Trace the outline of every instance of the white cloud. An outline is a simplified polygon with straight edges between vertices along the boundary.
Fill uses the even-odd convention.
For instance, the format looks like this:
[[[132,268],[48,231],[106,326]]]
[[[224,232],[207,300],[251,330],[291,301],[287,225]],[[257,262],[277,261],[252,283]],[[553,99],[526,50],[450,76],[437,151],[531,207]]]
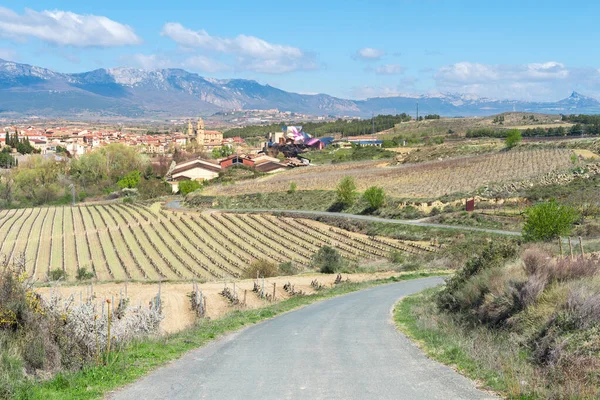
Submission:
[[[181,67],[192,70],[205,72],[212,73],[224,71],[228,71],[232,69],[230,66],[216,60],[200,55],[196,55],[188,58],[181,63]]]
[[[146,55],[146,54],[137,53],[130,56],[126,56],[122,57],[122,61],[128,64],[128,65],[137,67],[145,70],[149,70],[169,68],[176,67],[175,63],[168,58],[161,55],[155,54]]]
[[[88,47],[110,47],[140,44],[141,40],[130,26],[119,23],[103,16],[87,15],[76,14],[71,12],[58,10],[50,11],[46,10],[38,12],[27,8],[23,14],[19,14],[7,8],[0,7],[0,37],[22,42],[24,38],[36,38],[45,42],[61,46]]]
[[[383,64],[385,65],[378,66],[375,70],[376,74],[381,75],[397,75],[402,74],[406,71],[405,67],[399,64]]]
[[[201,55],[191,56],[182,60],[175,60],[161,54],[144,54],[138,53],[131,56],[122,57],[122,60],[131,66],[137,67],[146,70],[150,70],[172,68],[180,68],[198,72],[202,72],[213,73],[223,71],[229,71],[233,69],[230,66],[213,59]]]
[[[527,81],[550,80],[564,79],[569,77],[569,73],[564,64],[552,61],[552,62],[515,65],[503,64],[494,65],[464,62],[442,67],[438,71],[434,76],[436,80],[442,80],[448,82],[453,82],[484,83],[492,81]]]
[[[2,59],[8,61],[14,61],[18,59],[17,53],[14,49],[8,48],[0,48],[0,59]]]
[[[518,99],[534,101],[541,101],[556,100],[564,97],[572,90],[583,90],[596,93],[600,92],[600,71],[595,68],[569,68],[565,64],[555,61],[539,63],[519,64],[487,64],[463,62],[441,67],[433,76],[438,90],[471,94],[486,97],[494,97],[504,99]]]
[[[161,34],[171,39],[185,49],[198,49],[236,56],[236,70],[248,70],[263,73],[273,74],[290,72],[298,70],[310,70],[318,67],[314,59],[314,55],[307,53],[296,47],[271,43],[256,37],[241,34],[233,38],[227,38],[216,36],[212,36],[204,30],[196,31],[189,29],[178,23],[168,23],[163,26]]]
[[[355,55],[355,58],[368,61],[373,61],[378,60],[383,56],[385,55],[385,52],[381,50],[367,47],[368,48],[363,48],[358,50]]]

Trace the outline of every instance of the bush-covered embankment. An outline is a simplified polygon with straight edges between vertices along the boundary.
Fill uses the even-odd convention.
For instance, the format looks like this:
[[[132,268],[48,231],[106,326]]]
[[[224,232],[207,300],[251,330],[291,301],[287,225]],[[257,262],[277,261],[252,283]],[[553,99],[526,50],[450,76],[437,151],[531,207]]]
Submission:
[[[598,398],[600,394],[598,375],[600,370],[600,261],[597,257],[575,258],[554,257],[542,247],[529,247],[519,253],[514,247],[503,245],[490,245],[465,265],[445,286],[406,299],[397,305],[395,316],[400,327],[410,336],[421,342],[427,353],[434,358],[456,367],[488,388],[497,391],[510,398],[562,399],[567,398]]]

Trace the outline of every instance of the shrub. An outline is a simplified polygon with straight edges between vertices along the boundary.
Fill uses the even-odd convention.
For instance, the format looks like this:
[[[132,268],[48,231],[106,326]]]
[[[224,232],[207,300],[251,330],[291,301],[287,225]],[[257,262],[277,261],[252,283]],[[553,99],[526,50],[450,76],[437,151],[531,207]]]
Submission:
[[[135,200],[131,197],[127,197],[123,198],[122,202],[125,203],[130,204],[128,203],[133,203],[134,201]]]
[[[388,258],[389,262],[395,264],[400,264],[404,262],[404,256],[403,252],[395,250],[389,253]]]
[[[365,191],[363,195],[363,199],[368,203],[371,210],[377,210],[382,207],[385,203],[385,192],[383,188],[375,186],[372,186]]]
[[[291,182],[290,185],[289,190],[288,188],[288,193],[291,194],[295,193],[297,189],[297,184],[295,182]]]
[[[549,263],[547,267],[546,273],[549,282],[563,282],[583,278],[591,277],[597,274],[600,266],[598,260],[587,258],[576,258],[572,260],[569,258],[562,258],[553,263]]]
[[[403,265],[402,268],[403,271],[417,271],[421,269],[422,269],[422,265],[420,263],[416,262],[410,262]]]
[[[332,274],[337,272],[341,270],[344,266],[345,262],[338,250],[328,246],[323,246],[313,255],[312,260],[312,266],[317,269],[322,273]]]
[[[117,182],[117,185],[122,189],[128,188],[131,189],[136,188],[140,181],[141,177],[140,171],[138,170],[133,170],[127,174]]]
[[[356,189],[356,185],[353,177],[346,176],[340,181],[336,189],[337,199],[338,203],[346,207],[351,206],[354,202],[356,198],[357,194]]]
[[[67,274],[64,270],[60,269],[57,268],[50,271],[48,277],[49,280],[52,281],[66,280],[67,276]]]
[[[529,248],[524,251],[521,257],[524,264],[525,272],[529,275],[538,275],[544,273],[546,267],[552,260],[552,255],[538,248]]]
[[[201,188],[202,186],[200,182],[193,180],[183,180],[185,181],[180,181],[178,185],[179,191],[179,193],[183,196],[184,196]]]
[[[450,311],[458,311],[463,309],[463,305],[458,300],[457,296],[462,289],[466,286],[468,282],[482,271],[503,266],[506,261],[516,256],[516,248],[510,244],[491,242],[479,254],[467,261],[464,267],[458,270],[456,274],[446,282],[446,286],[438,295],[436,299],[439,307]],[[482,295],[479,292],[478,296]]]
[[[513,148],[519,144],[522,140],[522,135],[520,130],[516,129],[511,129],[506,132],[506,136],[505,143],[506,147],[510,149]]]
[[[76,279],[80,281],[92,279],[94,276],[94,274],[90,271],[87,270],[87,268],[83,267],[77,269],[76,278]]]
[[[287,276],[294,275],[298,274],[300,272],[300,268],[296,265],[291,262],[283,262],[285,263],[280,263],[278,269],[280,274],[283,275]]]
[[[256,278],[257,276],[264,277],[272,277],[278,275],[278,266],[277,264],[264,259],[261,259],[254,262],[246,269],[244,274],[246,278]]]
[[[562,236],[566,236],[570,235],[574,224],[579,218],[579,214],[573,207],[559,203],[555,201],[540,203],[528,208],[525,212],[525,216],[526,220],[522,232],[524,239],[528,241],[547,241]]]

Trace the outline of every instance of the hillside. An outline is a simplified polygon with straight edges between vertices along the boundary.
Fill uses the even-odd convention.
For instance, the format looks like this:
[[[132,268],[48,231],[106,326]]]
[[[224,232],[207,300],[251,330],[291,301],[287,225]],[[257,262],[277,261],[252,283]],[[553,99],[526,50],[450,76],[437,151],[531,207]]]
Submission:
[[[317,115],[357,116],[367,117],[373,114],[398,114],[405,112],[414,115],[417,101],[423,114],[437,114],[445,116],[472,116],[489,115],[516,110],[525,112],[560,113],[589,113],[600,112],[600,103],[595,99],[573,92],[571,96],[557,102],[540,103],[508,100],[496,100],[456,94],[447,94],[401,97],[371,98],[364,100],[343,99],[324,94],[308,95],[289,92],[251,80],[235,79],[210,79],[179,69],[142,70],[131,68],[100,69],[76,74],[61,73],[40,67],[0,60],[0,115],[15,116],[32,115],[46,117],[70,117],[77,118],[110,117],[145,118],[174,116],[209,115],[218,111],[237,109],[273,109]]]
[[[346,259],[354,262],[386,258],[391,250],[418,253],[424,250],[422,245],[408,241],[404,242],[388,239],[372,240],[363,235],[332,229],[326,225],[313,221],[264,215],[241,215],[222,213],[202,214],[161,211],[157,213],[146,207],[134,205],[115,204],[111,205],[34,208],[0,211],[0,252],[11,259],[21,254],[25,256],[29,275],[43,282],[47,281],[53,270],[65,271],[68,281],[75,281],[79,268],[85,268],[97,281],[150,280],[197,280],[204,281],[244,276],[246,268],[256,260],[265,259],[278,263],[291,262],[299,267],[308,267],[314,253],[327,244],[337,248]]]
[[[547,174],[554,174],[565,172],[571,167],[570,150],[562,149],[541,149],[521,151],[502,151],[486,155],[467,157],[399,166],[390,166],[380,160],[374,161],[317,166],[297,169],[257,180],[242,182],[235,185],[220,185],[210,186],[203,192],[209,195],[223,195],[230,196],[255,193],[284,192],[288,190],[292,182],[296,182],[297,190],[333,190],[336,184],[345,176],[354,176],[358,190],[363,191],[373,185],[381,186],[388,195],[399,198],[421,198],[430,199],[445,195],[471,193],[482,187],[494,184],[512,184],[531,179],[541,179]]]

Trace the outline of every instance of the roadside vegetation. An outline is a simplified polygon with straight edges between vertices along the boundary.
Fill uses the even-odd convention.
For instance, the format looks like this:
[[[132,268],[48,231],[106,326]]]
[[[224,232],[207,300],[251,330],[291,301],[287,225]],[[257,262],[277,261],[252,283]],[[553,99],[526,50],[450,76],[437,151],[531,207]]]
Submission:
[[[429,355],[438,360],[456,366],[460,371],[481,382],[484,387],[494,390],[510,398],[532,399],[597,398],[600,390],[596,376],[600,363],[598,358],[600,317],[597,312],[600,260],[593,256],[571,258],[558,256],[547,245],[539,244],[521,248],[492,242],[470,260],[441,288],[431,290],[404,300],[396,307],[395,318],[401,329],[418,341]]]
[[[5,377],[8,386],[1,387],[9,391],[5,397],[9,398],[36,399],[97,399],[110,391],[134,381],[161,365],[178,358],[188,351],[201,346],[227,333],[322,299],[344,294],[376,285],[436,275],[436,273],[418,272],[387,279],[359,283],[349,282],[342,282],[331,288],[320,288],[315,294],[309,295],[295,296],[277,303],[270,304],[258,309],[233,311],[224,317],[213,320],[200,319],[194,327],[175,334],[140,338],[118,347],[110,355],[102,351],[100,363],[90,363],[71,370],[63,370],[50,379],[43,379],[34,375],[24,375],[19,360],[4,356],[0,365],[0,376]],[[0,327],[0,334],[5,332]]]

